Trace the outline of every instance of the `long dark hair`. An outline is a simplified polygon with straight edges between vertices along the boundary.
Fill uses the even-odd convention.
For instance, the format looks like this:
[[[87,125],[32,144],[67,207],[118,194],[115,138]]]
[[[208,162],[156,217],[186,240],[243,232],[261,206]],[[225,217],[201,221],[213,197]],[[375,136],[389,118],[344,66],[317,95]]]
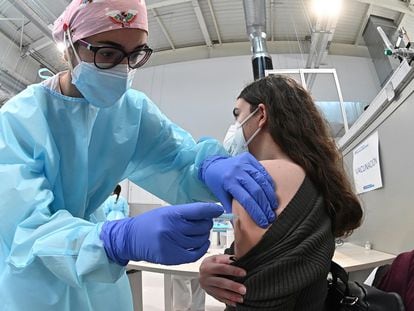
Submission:
[[[113,192],[113,193],[117,195],[117,197],[115,203],[117,203],[121,192],[121,186],[118,184],[115,188]]]
[[[323,195],[327,209],[333,220],[334,234],[338,237],[351,234],[353,230],[360,226],[363,213],[360,203],[352,189],[343,167],[342,157],[333,139],[329,134],[326,124],[309,93],[291,78],[278,75],[272,75],[256,81],[247,86],[238,97],[250,103],[252,112],[261,103],[265,105],[268,113],[268,122],[267,128],[273,139],[292,160],[303,168],[309,177]]]

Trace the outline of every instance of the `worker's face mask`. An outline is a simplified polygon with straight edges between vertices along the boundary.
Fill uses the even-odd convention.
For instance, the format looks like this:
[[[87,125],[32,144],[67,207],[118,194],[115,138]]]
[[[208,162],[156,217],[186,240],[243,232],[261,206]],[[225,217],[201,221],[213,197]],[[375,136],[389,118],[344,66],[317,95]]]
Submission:
[[[246,141],[243,131],[243,125],[259,110],[258,106],[254,111],[247,116],[247,118],[240,123],[237,121],[230,126],[224,139],[223,145],[226,150],[230,155],[235,156],[248,151],[248,145],[257,135],[261,129],[260,127],[256,130],[250,138]]]
[[[97,68],[94,64],[81,61],[72,71],[72,82],[86,99],[93,105],[102,108],[110,107],[116,103],[131,86],[136,70],[130,70],[127,64],[120,64],[110,69],[103,70]]]
[[[131,70],[127,64],[120,64],[110,69],[100,69],[95,66],[95,64],[82,61],[79,56],[74,46],[70,37],[70,33],[68,31],[66,38],[67,37],[78,63],[73,69],[69,56],[68,56],[72,77],[72,82],[88,102],[97,107],[104,108],[114,105],[125,93],[131,86],[136,70]]]

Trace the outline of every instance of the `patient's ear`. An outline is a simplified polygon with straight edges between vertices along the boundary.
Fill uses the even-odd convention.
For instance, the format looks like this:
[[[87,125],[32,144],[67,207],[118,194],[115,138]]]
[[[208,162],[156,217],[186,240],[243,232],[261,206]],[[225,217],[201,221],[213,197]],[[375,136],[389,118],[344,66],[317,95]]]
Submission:
[[[259,127],[262,128],[264,128],[267,124],[267,120],[268,116],[267,114],[267,110],[266,106],[262,103],[261,102],[258,106],[260,115],[259,123]]]

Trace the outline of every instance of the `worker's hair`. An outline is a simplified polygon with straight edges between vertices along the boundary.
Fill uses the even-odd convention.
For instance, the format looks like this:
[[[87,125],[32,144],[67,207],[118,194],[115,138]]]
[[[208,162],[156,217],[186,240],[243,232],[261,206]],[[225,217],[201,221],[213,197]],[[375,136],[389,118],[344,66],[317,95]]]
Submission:
[[[363,213],[361,205],[352,189],[343,167],[342,156],[328,130],[327,126],[309,93],[292,78],[278,75],[272,75],[256,81],[247,86],[240,94],[238,98],[243,99],[251,105],[251,111],[255,110],[260,103],[264,104],[268,113],[267,128],[273,139],[288,156],[297,164],[302,167],[315,185],[323,195],[326,207],[333,221],[334,234],[338,237],[351,234],[353,230],[360,226]]]
[[[113,193],[117,195],[116,201],[114,202],[117,202],[119,198],[121,191],[121,186],[118,184],[115,188],[113,192]]]

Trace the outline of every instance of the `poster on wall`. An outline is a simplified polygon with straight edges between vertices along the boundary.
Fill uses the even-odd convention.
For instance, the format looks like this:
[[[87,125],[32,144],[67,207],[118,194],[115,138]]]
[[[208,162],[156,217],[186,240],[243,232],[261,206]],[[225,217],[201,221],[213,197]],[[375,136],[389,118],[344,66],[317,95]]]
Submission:
[[[378,132],[375,132],[365,140],[353,150],[353,171],[355,187],[358,194],[363,193],[377,189],[382,187],[382,181],[380,163],[379,155],[379,151]]]

